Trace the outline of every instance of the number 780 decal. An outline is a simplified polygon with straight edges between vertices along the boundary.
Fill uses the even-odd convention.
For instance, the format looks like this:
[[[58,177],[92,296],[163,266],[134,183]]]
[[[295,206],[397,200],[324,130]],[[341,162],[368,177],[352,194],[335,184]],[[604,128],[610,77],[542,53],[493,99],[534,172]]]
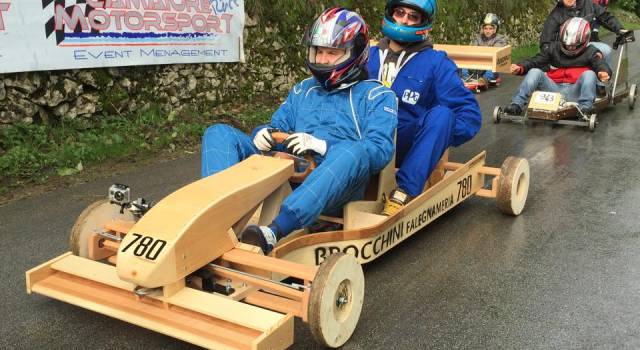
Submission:
[[[163,240],[156,240],[152,237],[146,236],[136,233],[131,233],[135,238],[127,245],[122,249],[122,253],[126,252],[129,248],[135,247],[133,251],[134,256],[143,257],[149,260],[155,260],[159,255],[166,245],[167,242]]]

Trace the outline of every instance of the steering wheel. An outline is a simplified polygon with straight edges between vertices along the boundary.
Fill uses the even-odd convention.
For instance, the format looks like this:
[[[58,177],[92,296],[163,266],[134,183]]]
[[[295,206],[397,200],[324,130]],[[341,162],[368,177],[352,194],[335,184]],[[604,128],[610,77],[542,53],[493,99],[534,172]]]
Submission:
[[[294,169],[305,168],[304,171],[298,172],[297,171],[290,177],[289,181],[295,183],[302,183],[307,177],[316,167],[316,162],[314,157],[309,154],[305,154],[304,159],[285,152],[275,151],[271,153],[273,157],[284,159],[289,159],[294,161]],[[290,135],[284,132],[277,131],[271,133],[271,135],[276,144],[282,144]]]

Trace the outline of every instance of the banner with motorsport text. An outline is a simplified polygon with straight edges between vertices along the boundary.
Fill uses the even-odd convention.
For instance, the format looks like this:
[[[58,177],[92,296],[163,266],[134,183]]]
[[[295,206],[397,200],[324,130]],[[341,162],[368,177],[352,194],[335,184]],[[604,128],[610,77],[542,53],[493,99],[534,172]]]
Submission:
[[[183,63],[226,62],[243,61],[244,0],[0,0],[0,73],[102,67]]]

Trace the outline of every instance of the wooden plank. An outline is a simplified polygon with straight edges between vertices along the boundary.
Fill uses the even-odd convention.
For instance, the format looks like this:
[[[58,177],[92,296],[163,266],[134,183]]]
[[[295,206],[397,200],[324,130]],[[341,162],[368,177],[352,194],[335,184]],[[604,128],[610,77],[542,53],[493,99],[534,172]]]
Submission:
[[[479,171],[480,172],[487,175],[495,176],[499,176],[501,172],[501,168],[487,167],[484,166],[480,168]]]
[[[52,264],[71,255],[73,255],[70,251],[59,256],[41,264],[25,272],[25,276],[27,293],[31,295],[33,285],[37,283],[47,277],[51,275],[56,272],[51,267]]]
[[[282,297],[260,291],[254,291],[246,296],[244,300],[247,303],[287,314],[292,314],[298,317],[302,317],[301,303],[296,301],[287,299]]]
[[[508,73],[511,62],[511,46],[509,45],[502,47],[473,46],[463,45],[453,45],[435,44],[433,49],[444,51],[456,64],[460,68],[484,70],[490,70],[496,72]]]
[[[278,325],[268,332],[263,333],[260,337],[255,340],[252,346],[252,349],[259,350],[286,349],[294,342],[293,335],[294,319],[293,315],[287,315],[287,317],[281,321]]]
[[[222,257],[223,260],[230,262],[274,272],[301,279],[312,281],[314,278],[317,271],[317,267],[298,264],[292,262],[252,253],[239,249],[232,249],[224,254]]]
[[[269,330],[285,318],[285,315],[246,304],[217,295],[189,288],[184,288],[171,297],[161,299],[166,302],[191,310],[229,322],[249,328],[264,332]]]
[[[226,321],[264,332],[281,319],[282,315],[250,306],[216,295],[188,288],[179,288],[184,286],[184,283],[178,283],[171,292],[172,296],[166,297],[151,295],[146,297],[156,299]],[[51,267],[56,270],[116,288],[132,292],[136,286],[128,282],[119,279],[113,266],[72,255],[70,255],[53,263]]]
[[[143,298],[139,300],[133,293],[96,282],[61,272],[57,272],[33,286],[33,291],[40,294],[75,305],[127,322],[207,348],[224,349],[250,349],[253,341],[261,335],[259,331],[243,327],[189,310],[175,306],[166,309],[161,301],[150,298]]]
[[[104,284],[113,287],[129,291],[133,291],[136,287],[136,285],[122,280],[117,275],[116,270],[113,266],[73,255],[69,255],[64,258],[54,262],[51,266],[52,269]]]

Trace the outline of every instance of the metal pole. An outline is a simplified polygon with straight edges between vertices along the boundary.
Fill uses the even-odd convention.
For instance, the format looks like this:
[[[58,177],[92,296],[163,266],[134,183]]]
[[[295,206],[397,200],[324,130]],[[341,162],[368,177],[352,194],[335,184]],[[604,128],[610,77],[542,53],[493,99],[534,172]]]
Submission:
[[[616,70],[614,82],[610,97],[609,96],[610,102],[610,104],[615,104],[615,97],[618,80],[619,73],[623,56],[625,46],[623,43],[620,47],[620,53]]]

